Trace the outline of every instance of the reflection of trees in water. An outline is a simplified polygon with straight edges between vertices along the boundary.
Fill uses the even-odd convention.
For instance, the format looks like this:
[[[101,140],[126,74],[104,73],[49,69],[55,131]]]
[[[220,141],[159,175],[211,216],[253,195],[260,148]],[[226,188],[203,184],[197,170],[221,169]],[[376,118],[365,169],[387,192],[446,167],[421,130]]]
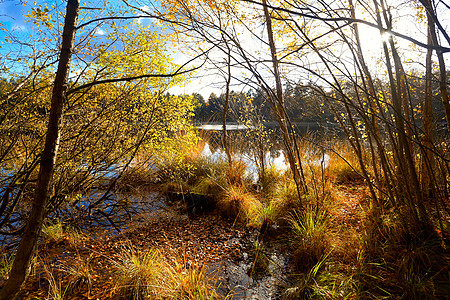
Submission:
[[[323,125],[313,122],[304,122],[295,124],[295,127],[300,137],[304,137],[309,140],[319,141],[323,139],[329,139],[335,137],[342,137],[343,133],[340,127],[329,125]],[[249,130],[228,130],[227,133],[228,140],[231,150],[235,152],[246,153],[252,153],[255,149],[255,137],[256,133]],[[265,141],[264,146],[274,158],[278,155],[278,150],[283,150],[282,138],[280,140],[280,127],[273,123],[267,123],[264,128],[266,140]],[[213,153],[219,149],[223,151],[222,142],[222,130],[203,130],[199,132],[202,139],[209,144],[211,152]]]
[[[227,132],[228,142],[230,146],[230,151],[237,153],[248,153],[254,151],[249,135],[249,130],[231,130]],[[220,149],[223,150],[222,141],[221,139],[222,135],[222,131],[216,130],[211,130],[209,131],[201,131],[200,136],[201,134],[202,139],[209,144],[211,152],[213,153]],[[281,149],[281,145],[279,139],[274,135],[269,135],[270,141],[267,143],[271,152],[274,152]]]

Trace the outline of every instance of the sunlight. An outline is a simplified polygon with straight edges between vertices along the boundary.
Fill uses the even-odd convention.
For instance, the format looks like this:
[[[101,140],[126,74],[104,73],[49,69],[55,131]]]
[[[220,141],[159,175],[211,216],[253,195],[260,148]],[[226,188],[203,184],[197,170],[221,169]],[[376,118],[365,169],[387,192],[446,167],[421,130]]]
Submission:
[[[384,42],[388,42],[388,41],[392,36],[392,34],[388,32],[384,32],[382,33],[381,34],[381,41]]]
[[[288,1],[168,0],[164,1],[76,0],[0,0],[0,300],[21,299],[265,299],[284,298],[377,299],[448,298],[448,260],[450,169],[449,143],[450,115],[448,55],[450,51],[450,8],[442,1]]]

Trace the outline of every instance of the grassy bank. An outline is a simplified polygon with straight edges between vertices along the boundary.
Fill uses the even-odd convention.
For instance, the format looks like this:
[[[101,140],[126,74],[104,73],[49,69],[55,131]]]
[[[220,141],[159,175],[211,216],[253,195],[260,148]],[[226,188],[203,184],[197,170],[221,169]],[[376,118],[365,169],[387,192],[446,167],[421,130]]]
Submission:
[[[38,254],[34,260],[30,277],[22,294],[25,299],[219,299],[235,297],[233,287],[224,288],[218,269],[210,269],[214,262],[227,261],[242,262],[244,254],[250,255],[248,273],[252,277],[271,276],[274,264],[271,260],[274,253],[284,253],[289,265],[282,268],[283,280],[279,282],[275,298],[291,299],[439,299],[448,296],[448,255],[446,239],[448,235],[436,226],[433,234],[424,237],[405,227],[401,207],[393,207],[386,204],[380,216],[375,214],[368,187],[362,178],[354,156],[344,142],[334,143],[332,151],[316,147],[306,140],[302,146],[304,173],[309,192],[299,196],[290,172],[268,163],[257,181],[248,171],[248,165],[237,153],[230,164],[226,159],[202,157],[202,145],[175,160],[165,159],[156,169],[143,168],[136,164],[123,173],[115,188],[124,195],[135,193],[164,195],[171,205],[171,213],[161,211],[137,223],[131,218],[123,230],[117,234],[86,231],[72,223],[63,220],[48,222],[44,228]],[[0,284],[6,277],[12,261],[11,250],[6,251],[0,258]],[[251,244],[242,242],[243,236],[253,236]],[[235,239],[241,240],[240,244],[232,244]]]

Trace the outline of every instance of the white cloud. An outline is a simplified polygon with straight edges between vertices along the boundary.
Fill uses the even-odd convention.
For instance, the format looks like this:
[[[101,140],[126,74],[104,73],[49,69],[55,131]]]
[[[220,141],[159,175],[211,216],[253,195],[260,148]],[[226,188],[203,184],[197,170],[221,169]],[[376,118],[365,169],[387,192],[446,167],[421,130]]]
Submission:
[[[94,34],[97,35],[102,36],[106,34],[106,32],[100,28],[96,28]]]
[[[150,7],[146,5],[139,7],[139,9],[143,10],[141,11],[149,12],[150,11]]]
[[[13,31],[25,31],[26,29],[25,25],[21,24],[17,24],[17,23],[13,25],[11,29]]]
[[[145,5],[138,8],[143,11],[148,13],[151,10],[149,6]],[[140,24],[142,22],[142,18],[137,18],[139,19],[134,20],[135,25],[136,24]],[[138,16],[144,16],[147,14],[143,13],[139,13]]]

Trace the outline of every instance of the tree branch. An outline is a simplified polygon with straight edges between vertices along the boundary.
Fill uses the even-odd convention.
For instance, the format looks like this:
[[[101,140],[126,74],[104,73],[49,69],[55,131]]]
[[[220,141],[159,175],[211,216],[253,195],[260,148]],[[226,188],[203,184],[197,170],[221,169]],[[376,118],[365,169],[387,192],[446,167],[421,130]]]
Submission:
[[[276,7],[271,5],[267,5],[267,7],[276,11],[280,11],[303,17],[323,21],[347,22],[346,26],[350,25],[354,23],[360,23],[368,26],[374,28],[378,29],[384,32],[411,42],[423,48],[437,50],[443,52],[443,53],[450,52],[450,48],[441,46],[431,45],[419,41],[413,38],[386,28],[382,26],[375,24],[365,20],[355,18],[341,17],[335,17],[337,18],[329,17],[320,17],[320,16],[303,13],[280,7]],[[242,1],[250,3],[261,6],[264,6],[260,2],[252,0],[242,0]]]
[[[212,48],[207,49],[209,50],[204,51],[195,57],[191,59],[179,67],[175,72],[166,74],[147,74],[136,76],[127,77],[121,78],[116,78],[100,80],[91,82],[77,87],[68,91],[67,94],[68,95],[72,94],[84,89],[92,87],[98,85],[108,83],[123,82],[127,82],[140,79],[147,78],[166,78],[173,77],[184,74],[192,72],[199,69],[204,65],[206,61],[205,61],[200,65],[196,67],[186,70],[182,70],[186,65],[200,57],[209,52]]]

